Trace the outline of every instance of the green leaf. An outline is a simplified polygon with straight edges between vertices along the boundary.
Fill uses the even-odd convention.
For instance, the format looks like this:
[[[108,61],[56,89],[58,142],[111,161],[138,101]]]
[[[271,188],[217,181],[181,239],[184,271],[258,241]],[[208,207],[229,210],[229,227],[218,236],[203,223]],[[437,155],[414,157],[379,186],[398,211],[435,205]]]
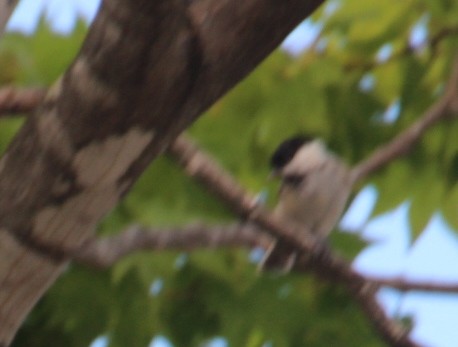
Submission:
[[[42,300],[26,324],[20,330],[16,346],[49,346],[50,341],[56,338],[56,343],[65,341],[65,345],[75,347],[86,346],[98,336],[106,331],[112,306],[115,302],[109,288],[107,272],[95,272],[79,267],[71,267],[70,271],[63,275],[51,289],[47,296]]]
[[[135,271],[131,271],[116,288],[116,310],[110,318],[109,337],[109,347],[140,346],[147,346],[157,331],[157,324],[155,310],[155,302],[149,294],[149,288],[142,283]]]
[[[346,258],[350,260],[354,259],[368,244],[368,242],[362,239],[359,235],[351,233],[345,232],[332,232],[329,239],[332,249],[336,250],[340,253]]]
[[[351,0],[340,3],[341,7],[327,20],[325,30],[329,30],[336,29],[345,33],[345,39],[349,46],[355,47],[359,46],[370,50],[365,53],[372,53],[380,45],[398,36],[400,32],[404,31],[409,22],[407,18],[411,17],[412,1],[364,1]]]
[[[376,178],[375,183],[379,194],[374,208],[372,212],[372,217],[379,215],[393,209],[398,206],[407,199],[411,190],[412,174],[410,167],[407,163],[401,161],[390,164],[383,174]]]
[[[441,209],[441,211],[444,216],[446,220],[454,230],[456,232],[458,232],[458,185],[457,183],[446,193],[446,197]]]
[[[198,341],[207,339],[217,334],[220,328],[220,321],[218,309],[220,305],[219,301],[224,298],[229,299],[231,295],[230,289],[222,282],[205,272],[199,271],[200,270],[187,263],[178,273],[165,289],[164,300],[161,301],[160,315],[171,339],[177,347],[196,346]]]
[[[392,62],[394,63],[382,65],[373,72],[375,80],[374,94],[381,100],[386,104],[389,104],[398,98],[401,87],[404,82],[403,76],[404,68],[399,62]]]
[[[47,86],[53,82],[63,73],[77,53],[87,32],[87,26],[83,21],[79,20],[76,26],[71,34],[67,36],[60,35],[51,30],[45,19],[41,18],[35,34],[31,37],[16,33],[10,33],[3,37],[0,46],[0,52],[10,52],[9,54],[15,56],[16,63],[2,66],[8,66],[9,71],[16,71],[16,67],[21,69],[14,75],[14,82],[21,84],[35,84]]]
[[[442,200],[444,196],[444,186],[435,174],[433,170],[430,170],[427,174],[422,177],[417,178],[417,188],[414,193],[409,209],[409,219],[411,230],[411,234],[412,240],[416,240],[421,233],[425,228],[435,212],[437,212]]]
[[[360,2],[352,1],[357,5],[359,14],[353,26],[352,24],[348,33],[350,40],[357,43],[361,41],[364,42],[382,38],[387,40],[399,34],[399,30],[405,22],[406,16],[412,5],[412,1],[376,1],[372,2],[370,1]]]

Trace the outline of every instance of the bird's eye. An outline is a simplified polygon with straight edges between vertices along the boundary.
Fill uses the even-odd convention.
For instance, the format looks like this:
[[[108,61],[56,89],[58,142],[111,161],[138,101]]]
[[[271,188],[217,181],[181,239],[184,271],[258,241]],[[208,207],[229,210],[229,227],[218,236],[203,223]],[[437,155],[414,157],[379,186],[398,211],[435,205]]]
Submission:
[[[283,182],[288,185],[295,187],[296,187],[302,183],[305,178],[305,176],[303,175],[288,175],[283,178]]]

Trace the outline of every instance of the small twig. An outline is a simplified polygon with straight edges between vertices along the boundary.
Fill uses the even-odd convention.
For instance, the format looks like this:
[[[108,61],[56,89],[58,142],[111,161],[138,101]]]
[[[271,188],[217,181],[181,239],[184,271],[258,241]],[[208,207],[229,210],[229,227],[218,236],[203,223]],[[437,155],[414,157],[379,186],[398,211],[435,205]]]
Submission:
[[[378,149],[368,158],[356,165],[352,170],[352,176],[354,182],[361,180],[377,170],[410,151],[413,146],[424,134],[428,129],[439,121],[445,119],[452,112],[457,112],[458,92],[458,54],[454,61],[452,73],[447,85],[445,92],[441,99],[427,110],[425,114],[408,128],[397,136],[389,143],[383,145]]]
[[[0,89],[0,117],[2,116],[13,115],[30,112],[36,109],[43,99],[46,94],[46,90],[41,88],[15,88],[10,86],[8,87],[4,87]]]
[[[445,39],[449,37],[452,37],[458,33],[458,26],[451,26],[449,27],[445,27],[440,30],[431,36],[429,40],[415,47],[410,44],[409,40],[406,40],[405,45],[400,48],[396,51],[391,54],[387,59],[381,61],[376,59],[364,62],[349,62],[344,65],[345,69],[349,70],[353,70],[357,69],[367,71],[386,65],[397,60],[420,52],[428,47],[434,52],[439,44]]]
[[[442,283],[430,281],[423,281],[411,280],[403,278],[380,278],[370,277],[367,279],[380,286],[390,287],[404,292],[411,291],[437,292],[458,294],[458,283]]]
[[[435,49],[440,42],[448,37],[452,37],[457,35],[458,33],[458,26],[454,25],[456,26],[447,26],[442,28],[432,36],[428,42],[423,45],[423,47],[427,45],[433,49]]]
[[[131,226],[126,230],[114,236],[106,237],[92,240],[87,242],[77,250],[71,251],[73,259],[84,264],[99,268],[106,268],[111,266],[125,256],[138,251],[147,250],[151,251],[178,250],[184,250],[188,251],[200,248],[210,249],[214,248],[237,247],[243,247],[252,248],[257,246],[265,248],[269,245],[272,240],[266,235],[261,233],[254,226],[245,224],[235,224],[224,226],[213,226],[195,225],[182,228],[164,229],[144,228],[137,226]]]
[[[0,0],[0,36],[3,35],[6,25],[10,18],[18,2],[18,0]]]

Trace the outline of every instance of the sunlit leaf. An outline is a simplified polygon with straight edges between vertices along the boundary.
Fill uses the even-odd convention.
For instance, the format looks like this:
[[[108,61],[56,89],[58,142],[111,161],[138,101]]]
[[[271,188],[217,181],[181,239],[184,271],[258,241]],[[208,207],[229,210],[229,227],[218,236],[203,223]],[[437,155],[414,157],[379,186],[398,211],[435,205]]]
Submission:
[[[458,232],[458,183],[456,183],[451,190],[447,192],[445,201],[442,206],[441,210],[446,220],[454,230],[456,232]]]
[[[416,178],[418,180],[409,209],[409,219],[411,230],[411,236],[414,241],[417,238],[425,228],[435,211],[437,211],[444,196],[444,186],[436,175],[431,170],[423,177]]]
[[[372,216],[376,216],[386,212],[396,207],[408,198],[412,180],[412,173],[410,168],[406,163],[400,162],[395,162],[388,167],[382,177],[380,177],[376,180],[377,184],[377,189],[379,193],[375,206],[372,212]]]

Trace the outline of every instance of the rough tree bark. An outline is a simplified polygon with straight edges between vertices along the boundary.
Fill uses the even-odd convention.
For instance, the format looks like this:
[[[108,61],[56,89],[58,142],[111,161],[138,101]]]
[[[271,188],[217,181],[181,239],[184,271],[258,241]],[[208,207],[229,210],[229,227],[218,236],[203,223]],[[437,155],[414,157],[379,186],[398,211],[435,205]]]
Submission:
[[[13,141],[0,161],[0,345],[8,346],[30,309],[65,268],[68,259],[62,249],[79,246],[92,234],[98,221],[115,206],[150,162],[184,129],[218,98],[237,83],[274,49],[289,32],[324,0],[200,0],[136,1],[104,0],[102,5],[78,56],[65,74],[54,86],[39,109],[25,124]]]

